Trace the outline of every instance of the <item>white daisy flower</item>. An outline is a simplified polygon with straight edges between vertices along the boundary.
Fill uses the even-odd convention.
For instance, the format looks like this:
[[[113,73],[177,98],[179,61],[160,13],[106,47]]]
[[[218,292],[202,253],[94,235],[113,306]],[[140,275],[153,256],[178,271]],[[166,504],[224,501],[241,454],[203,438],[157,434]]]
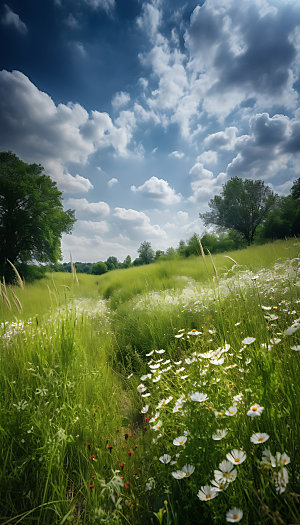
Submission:
[[[235,508],[230,509],[226,514],[226,521],[231,523],[235,523],[238,522],[242,519],[243,515],[243,513],[241,509],[235,507]]]
[[[171,456],[167,454],[164,454],[164,455],[159,458],[159,459],[162,463],[167,464],[171,461]]]
[[[202,402],[207,400],[208,398],[207,394],[200,393],[198,392],[194,392],[196,393],[192,393],[190,397],[191,400],[194,401]]]
[[[236,450],[238,449],[233,449],[230,453],[226,454],[227,459],[233,464],[240,464],[246,459],[246,455],[244,451]]]
[[[269,449],[265,449],[262,454],[262,459],[261,463],[267,465],[274,467],[276,466],[276,461],[274,455],[273,457]]]
[[[264,310],[268,311],[272,309],[272,307],[270,306],[265,306],[261,305],[261,308]]]
[[[158,405],[157,408],[165,407],[173,398],[173,396],[169,396],[168,398],[164,399],[161,400]]]
[[[281,469],[276,473],[274,473],[275,479],[274,479],[276,490],[280,494],[282,494],[286,489],[286,487],[288,483],[289,478],[288,477],[288,472],[286,468],[284,467]]]
[[[212,486],[217,487],[215,488],[219,491],[222,491],[230,485],[226,482],[222,480],[218,481],[214,480],[211,481]]]
[[[276,462],[277,466],[284,466],[289,464],[290,462],[290,457],[285,453],[281,454],[280,452],[276,452]]]
[[[287,335],[291,335],[295,333],[300,327],[300,324],[298,320],[297,319],[289,328],[285,330],[284,334]]]
[[[151,418],[149,422],[152,423],[157,421],[160,415],[159,411],[158,413],[157,411],[154,416]]]
[[[292,350],[296,351],[300,351],[300,345],[297,345],[290,347]]]
[[[176,333],[175,338],[179,338],[178,339],[184,336],[184,333],[180,333],[182,334],[177,334]]]
[[[218,495],[218,491],[219,492],[217,488],[207,485],[203,486],[202,486],[197,494],[198,498],[202,501],[208,501],[214,498]]]
[[[152,490],[155,486],[155,480],[153,478],[149,478],[148,482],[146,484],[146,488],[148,491]]]
[[[152,379],[152,383],[153,381],[154,383],[159,381],[161,379],[161,375],[160,374],[158,375]]]
[[[180,436],[178,437],[173,440],[173,444],[177,446],[184,445],[187,440],[187,437],[185,436]]]
[[[149,393],[141,394],[141,397],[148,397],[152,395],[148,392]]]
[[[175,472],[172,472],[172,476],[176,479],[182,479],[186,477],[188,477],[194,472],[195,468],[193,465],[185,465],[182,469]]]
[[[202,332],[195,330],[197,329],[193,329],[189,332],[186,333],[189,335],[196,335],[194,336],[202,334]]]
[[[148,353],[144,355],[148,356],[151,356],[154,352],[154,350],[153,350]]]
[[[225,483],[234,481],[235,480],[237,475],[237,471],[233,466],[233,465],[230,461],[224,460],[219,464],[219,470],[214,470],[214,476],[216,481]]]
[[[212,439],[215,440],[220,440],[224,438],[227,434],[227,429],[217,429],[215,433],[212,435]]]
[[[145,405],[141,410],[141,413],[146,414],[147,413],[149,409],[149,405]]]
[[[245,345],[249,345],[253,343],[256,339],[257,338],[251,337],[245,337],[247,338],[243,339],[242,343]]]
[[[270,437],[268,434],[264,433],[256,433],[251,436],[250,441],[255,444],[258,444],[266,442],[269,438]]]
[[[152,427],[151,428],[156,431],[157,431],[161,430],[162,426],[162,421],[160,420]]]
[[[222,365],[224,362],[224,358],[219,358],[221,359],[215,359],[210,361],[211,364],[216,365]]]
[[[142,393],[146,391],[147,388],[142,382],[139,386],[138,384],[137,390]]]
[[[161,354],[165,353],[165,350],[163,349],[159,349],[161,350],[155,350],[155,351],[157,354]]]
[[[253,417],[260,416],[262,413],[264,409],[265,408],[257,404],[255,404],[251,406],[249,411],[247,413],[248,416]]]
[[[233,417],[231,416],[234,416],[237,412],[237,407],[238,406],[234,405],[230,407],[229,408],[229,409],[225,411],[225,415]]]
[[[141,382],[142,381],[144,381],[148,378],[151,378],[152,376],[151,372],[150,374],[147,374],[140,377]]]

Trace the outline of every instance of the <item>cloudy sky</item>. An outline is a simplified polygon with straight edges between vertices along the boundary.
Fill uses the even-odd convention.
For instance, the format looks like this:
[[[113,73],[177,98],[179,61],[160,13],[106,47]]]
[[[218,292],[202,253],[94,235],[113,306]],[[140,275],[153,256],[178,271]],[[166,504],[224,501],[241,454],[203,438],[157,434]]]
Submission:
[[[197,2],[188,0],[8,0],[0,6],[0,151],[13,150],[23,161],[41,163],[63,192],[65,208],[76,209],[77,222],[72,235],[64,236],[62,246],[65,261],[71,250],[73,260],[93,262],[115,254],[121,261],[129,254],[135,258],[141,241],[150,241],[154,249],[164,249],[205,230],[198,214],[206,210],[208,202],[232,176],[265,180],[278,194],[287,194],[294,180],[299,177],[300,123],[299,95],[300,43],[300,0],[209,0]]]

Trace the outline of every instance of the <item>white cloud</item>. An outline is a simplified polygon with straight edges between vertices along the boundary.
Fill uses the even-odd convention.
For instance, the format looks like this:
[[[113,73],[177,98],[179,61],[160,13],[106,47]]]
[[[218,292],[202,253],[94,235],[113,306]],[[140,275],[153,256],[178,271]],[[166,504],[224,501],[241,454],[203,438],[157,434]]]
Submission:
[[[189,219],[189,215],[188,212],[182,211],[181,210],[177,212],[177,216],[180,222],[185,222]]]
[[[85,58],[87,54],[84,46],[83,43],[78,41],[79,42],[74,42],[71,44],[75,52],[79,57],[84,58]]]
[[[77,19],[76,19],[72,13],[70,13],[66,19],[65,21],[66,25],[67,25],[72,29],[77,29],[79,27],[79,23]]]
[[[228,127],[223,131],[217,132],[209,135],[205,138],[203,142],[203,146],[213,150],[219,149],[223,149],[229,151],[235,149],[236,144],[238,140],[237,136],[238,130],[235,126],[230,126],[232,127]]]
[[[153,5],[149,3],[144,3],[142,7],[142,15],[137,18],[137,25],[143,30],[147,32],[152,39],[156,40],[158,33],[158,29],[161,22],[162,14],[160,10]]]
[[[89,202],[84,198],[68,198],[66,201],[66,206],[76,210],[76,212],[84,216],[89,215],[104,217],[108,216],[110,212],[110,208],[108,204],[102,201],[96,202]]]
[[[142,185],[138,187],[132,185],[130,189],[134,192],[139,193],[145,197],[153,199],[161,202],[165,204],[175,204],[181,201],[181,194],[176,194],[175,190],[169,186],[168,182],[163,179],[159,179],[154,176],[149,179]]]
[[[119,107],[125,106],[129,103],[130,99],[130,94],[126,92],[122,91],[118,92],[113,96],[113,97],[111,102],[113,107],[116,109],[121,108]]]
[[[221,173],[215,178],[213,172],[204,168],[203,164],[199,162],[196,162],[189,172],[193,179],[191,183],[192,195],[187,199],[193,203],[200,202],[205,203],[214,195],[218,193],[221,189],[222,185],[226,179],[226,173]]]
[[[108,186],[111,187],[119,182],[117,178],[111,178],[107,183]]]
[[[82,220],[78,220],[76,223],[76,229],[89,235],[106,233],[109,231],[109,227],[107,222],[105,221],[98,221]]]
[[[198,156],[196,160],[201,163],[210,165],[212,164],[216,164],[218,161],[218,153],[215,151],[209,150],[204,152]]]
[[[169,155],[169,157],[173,157],[179,159],[183,158],[185,156],[184,152],[180,152],[176,150],[172,152]]]
[[[128,247],[124,241],[124,239],[109,240],[105,239],[100,235],[94,234],[90,237],[78,234],[67,235],[63,235],[62,244],[63,257],[66,261],[70,260],[70,251],[72,254],[72,259],[75,261],[96,262],[101,260],[104,261],[111,255],[115,255],[123,260],[129,252],[133,255],[136,250],[132,246]]]
[[[114,211],[114,218],[117,225],[119,229],[120,233],[124,234],[130,239],[142,241],[147,237],[147,239],[160,238],[164,239],[166,237],[166,233],[161,228],[158,224],[152,226],[150,219],[144,212],[140,212],[136,210],[116,207]]]
[[[7,26],[11,26],[15,28],[18,32],[22,34],[26,34],[28,31],[28,29],[26,25],[20,18],[18,14],[12,11],[8,5],[4,4],[4,8],[5,12],[1,20],[2,24]]]
[[[39,162],[45,167],[55,167],[56,176],[64,185],[63,172],[67,173],[66,164],[71,163],[86,164],[90,155],[101,149],[112,147],[119,156],[128,156],[127,148],[132,136],[135,119],[133,113],[121,112],[116,126],[108,114],[93,111],[89,114],[80,104],[69,103],[56,105],[48,94],[41,91],[22,73],[18,71],[9,72],[3,69],[0,73],[0,119],[2,124],[0,130],[1,148],[6,149],[11,149],[26,162]],[[83,191],[92,186],[77,175],[75,179],[78,188],[79,181],[85,187]],[[70,173],[66,178],[65,185],[71,187]],[[56,173],[60,163],[60,175]],[[53,176],[50,170],[49,175]]]
[[[78,174],[74,176],[67,172],[60,163],[54,160],[50,159],[46,159],[43,164],[45,171],[48,175],[51,174],[51,178],[57,183],[59,188],[67,193],[76,194],[85,193],[92,189],[93,189],[93,185],[88,178],[83,177]]]
[[[86,4],[90,6],[95,9],[100,9],[104,10],[107,14],[111,13],[114,10],[115,6],[115,0],[84,0]]]

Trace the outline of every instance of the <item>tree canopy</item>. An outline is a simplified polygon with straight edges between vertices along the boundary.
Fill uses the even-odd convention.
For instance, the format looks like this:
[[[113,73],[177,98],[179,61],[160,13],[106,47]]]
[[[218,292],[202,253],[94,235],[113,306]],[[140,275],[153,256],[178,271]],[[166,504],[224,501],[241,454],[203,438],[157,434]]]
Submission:
[[[148,264],[154,261],[155,255],[150,242],[146,241],[144,241],[140,246],[138,249],[139,259],[141,260],[141,264]]]
[[[61,257],[61,236],[63,232],[70,234],[75,220],[74,211],[70,210],[64,211],[62,203],[62,194],[50,177],[43,173],[43,166],[35,164],[26,164],[11,152],[0,152],[0,275],[9,277],[11,269],[7,263],[7,259],[14,264],[25,264],[33,261],[47,263],[56,263]]]
[[[237,177],[233,177],[228,182],[223,185],[221,195],[214,196],[209,202],[210,211],[199,215],[206,225],[213,224],[218,226],[236,230],[242,234],[249,245],[253,242],[255,231],[265,218],[275,202],[275,196],[269,187],[265,185],[263,181],[259,180],[242,179]]]

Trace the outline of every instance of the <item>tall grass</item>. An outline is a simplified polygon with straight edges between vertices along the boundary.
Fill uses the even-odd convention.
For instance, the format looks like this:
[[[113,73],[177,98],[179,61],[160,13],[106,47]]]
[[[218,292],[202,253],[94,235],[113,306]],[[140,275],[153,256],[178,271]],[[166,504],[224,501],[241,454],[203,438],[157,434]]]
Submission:
[[[33,285],[13,289],[22,302],[23,312],[1,305],[0,387],[2,392],[0,439],[0,511],[1,523],[78,524],[110,523],[115,524],[223,524],[230,509],[237,507],[243,511],[242,523],[249,525],[299,523],[299,378],[299,245],[293,240],[226,254],[239,264],[221,254],[213,258],[218,278],[208,256],[205,267],[201,258],[177,260],[114,272],[101,276],[78,275],[78,286],[71,275],[56,274]],[[236,479],[214,491],[215,472],[233,449],[245,452],[246,460],[236,467]],[[256,432],[269,435],[265,442],[256,444],[250,439]],[[247,414],[255,403],[264,408],[260,416],[251,417]],[[217,497],[201,501],[201,490],[207,490]],[[262,455],[265,449],[270,449],[270,456]],[[7,296],[12,297],[12,289],[7,287]],[[174,444],[180,436],[183,445]]]

